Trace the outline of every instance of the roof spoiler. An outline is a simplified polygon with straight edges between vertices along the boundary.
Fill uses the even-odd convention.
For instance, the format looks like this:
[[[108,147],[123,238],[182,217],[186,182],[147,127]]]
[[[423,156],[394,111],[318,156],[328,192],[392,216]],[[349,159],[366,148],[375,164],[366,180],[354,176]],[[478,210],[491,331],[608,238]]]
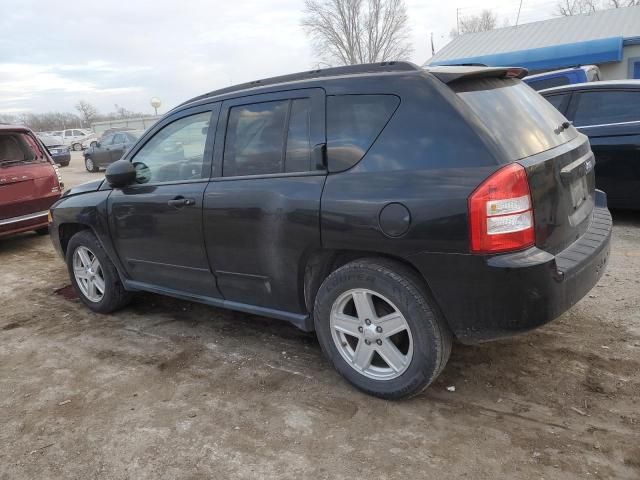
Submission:
[[[426,71],[434,76],[444,83],[448,84],[460,80],[487,78],[516,78],[521,79],[528,74],[528,69],[520,67],[494,67],[464,66],[461,65],[457,66],[443,66],[425,67]]]

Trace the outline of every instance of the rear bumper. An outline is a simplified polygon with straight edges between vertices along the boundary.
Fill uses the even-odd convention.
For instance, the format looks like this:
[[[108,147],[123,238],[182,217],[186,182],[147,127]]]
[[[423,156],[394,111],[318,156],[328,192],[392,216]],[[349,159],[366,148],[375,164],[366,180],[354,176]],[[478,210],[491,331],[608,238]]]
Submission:
[[[606,196],[602,191],[597,191],[596,207],[593,212],[591,222],[586,232],[565,250],[554,255],[534,247],[515,253],[494,256],[421,254],[410,258],[424,275],[450,327],[459,340],[464,343],[476,343],[510,336],[531,330],[555,319],[584,297],[603,275],[609,257],[612,226],[611,216],[606,206]]]
[[[66,165],[70,163],[71,157],[70,152],[66,152],[68,153],[52,155],[52,158],[56,164],[62,165]]]

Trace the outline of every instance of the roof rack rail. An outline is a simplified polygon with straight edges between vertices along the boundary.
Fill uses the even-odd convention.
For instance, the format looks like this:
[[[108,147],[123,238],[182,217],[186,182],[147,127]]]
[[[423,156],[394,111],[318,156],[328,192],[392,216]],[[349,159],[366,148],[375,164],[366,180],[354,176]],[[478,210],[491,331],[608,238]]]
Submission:
[[[323,69],[319,69],[256,80],[220,89],[212,91],[190,99],[177,106],[179,107],[200,100],[210,97],[257,87],[265,86],[301,80],[333,76],[370,73],[383,72],[417,71],[421,68],[411,62],[393,61],[385,62],[335,67]]]

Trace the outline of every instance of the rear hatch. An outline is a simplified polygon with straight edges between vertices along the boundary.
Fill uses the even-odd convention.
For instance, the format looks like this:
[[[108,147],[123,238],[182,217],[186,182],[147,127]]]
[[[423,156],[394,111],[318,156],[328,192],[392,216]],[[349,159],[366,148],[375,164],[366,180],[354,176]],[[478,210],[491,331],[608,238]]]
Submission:
[[[517,162],[525,168],[532,198],[535,226],[535,242],[538,247],[553,254],[563,250],[580,237],[588,228],[595,201],[594,160],[587,137],[581,134],[545,99],[519,79],[512,69],[491,69],[493,75],[461,77],[449,82],[449,86],[480,121],[484,135],[494,147],[499,161],[503,163]]]
[[[25,132],[0,132],[0,220],[26,215],[47,210],[51,204],[60,193],[60,187],[55,169],[34,139]]]

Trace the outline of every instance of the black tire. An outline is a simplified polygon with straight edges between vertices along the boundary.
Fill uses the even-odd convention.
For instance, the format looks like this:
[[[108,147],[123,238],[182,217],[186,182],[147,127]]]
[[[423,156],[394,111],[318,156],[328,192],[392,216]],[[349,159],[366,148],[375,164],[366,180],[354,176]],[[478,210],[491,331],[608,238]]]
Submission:
[[[97,172],[99,169],[96,165],[92,158],[90,156],[86,156],[85,159],[85,167],[88,172]]]
[[[35,232],[38,235],[43,236],[48,234],[49,232],[49,228],[47,227],[41,227],[43,228],[36,229]]]
[[[75,151],[82,151],[82,144],[80,143],[75,143],[72,145],[72,149]]]
[[[73,235],[68,244],[66,252],[66,262],[70,278],[76,292],[81,301],[90,309],[99,313],[110,313],[124,307],[129,304],[132,298],[132,294],[125,290],[121,282],[116,268],[107,255],[102,246],[94,234],[88,230],[84,230]],[[98,259],[102,268],[102,272],[104,277],[105,289],[102,299],[98,302],[93,302],[87,298],[85,296],[79,287],[73,271],[73,255],[76,249],[81,246],[88,248]]]
[[[397,399],[406,398],[418,394],[431,384],[442,371],[448,360],[451,351],[452,335],[449,329],[432,300],[421,277],[411,269],[399,263],[385,259],[362,259],[346,264],[329,275],[322,284],[317,294],[314,309],[314,319],[316,331],[323,352],[339,373],[354,386],[368,394],[386,399]],[[342,356],[335,345],[330,326],[330,315],[333,304],[343,293],[352,289],[366,289],[383,295],[392,302],[404,316],[413,338],[413,355],[409,364],[400,376],[387,380],[379,380],[368,377],[354,369]]]
[[[70,163],[71,162],[63,162],[65,163],[60,163],[60,167],[68,167]]]

